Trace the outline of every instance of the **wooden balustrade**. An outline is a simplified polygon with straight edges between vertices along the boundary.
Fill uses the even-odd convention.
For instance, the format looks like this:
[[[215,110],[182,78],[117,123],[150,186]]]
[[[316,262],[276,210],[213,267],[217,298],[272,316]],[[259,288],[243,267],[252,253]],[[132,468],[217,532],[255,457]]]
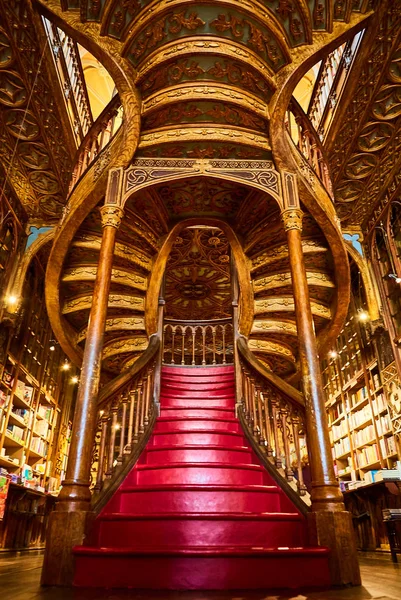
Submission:
[[[122,121],[122,106],[119,97],[115,96],[105,108],[94,123],[83,140],[77,152],[70,182],[69,189],[69,195],[79,180],[99,156],[113,138],[121,125]]]
[[[157,357],[153,357],[132,379],[132,380],[116,393],[99,403],[98,426],[92,458],[92,488],[94,492],[100,492],[105,484],[113,478],[117,469],[123,465],[139,443],[148,429],[156,410],[157,399],[154,398],[155,368]]]
[[[278,389],[274,382],[274,374],[269,375],[268,371],[255,357],[251,357],[246,348],[246,342],[242,341],[238,346],[239,366],[242,385],[241,393],[237,397],[239,403],[238,410],[242,412],[249,431],[252,435],[270,463],[283,472],[288,483],[295,480],[299,495],[304,496],[308,492],[304,480],[304,469],[308,463],[308,457],[304,416],[304,410],[299,398],[295,399]],[[264,377],[264,372],[269,378]]]
[[[290,136],[296,146],[309,165],[320,179],[326,190],[332,199],[334,198],[333,191],[328,162],[326,159],[322,144],[318,135],[307,116],[296,100],[292,98],[287,112],[286,125]]]
[[[163,364],[190,365],[194,366],[219,365],[232,364],[234,360],[233,337],[233,326],[230,318],[212,321],[197,321],[179,322],[171,320],[166,320],[164,326]]]

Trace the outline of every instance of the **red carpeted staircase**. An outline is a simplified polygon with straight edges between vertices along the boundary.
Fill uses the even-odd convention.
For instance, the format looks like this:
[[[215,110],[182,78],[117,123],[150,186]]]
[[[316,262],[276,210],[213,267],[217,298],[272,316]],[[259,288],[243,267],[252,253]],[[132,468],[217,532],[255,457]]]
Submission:
[[[95,521],[94,530],[95,545],[76,547],[74,551],[76,559],[75,586],[165,589],[269,589],[329,586],[328,551],[324,548],[308,547],[305,517],[301,515],[258,461],[242,431],[234,410],[235,396],[233,366],[217,367],[162,367],[161,414],[143,454],[112,499]]]

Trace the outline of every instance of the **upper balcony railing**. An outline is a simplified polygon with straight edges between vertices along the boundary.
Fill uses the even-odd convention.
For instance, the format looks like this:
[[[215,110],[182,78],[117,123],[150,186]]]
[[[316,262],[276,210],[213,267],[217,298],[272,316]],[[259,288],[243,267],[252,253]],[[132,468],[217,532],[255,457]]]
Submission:
[[[330,196],[333,200],[333,191],[328,162],[325,157],[324,149],[317,133],[306,114],[296,100],[292,98],[287,112],[286,125],[289,134],[294,143],[302,155],[319,178]]]
[[[77,147],[79,145],[89,130],[93,123],[93,119],[77,42],[70,37],[53,23],[43,17],[43,23],[51,49],[66,107],[67,113],[69,117]]]
[[[233,327],[231,319],[220,319],[211,321],[185,321],[165,320],[164,331],[163,360],[164,364],[190,365],[196,366],[232,364],[234,360],[233,343]]]
[[[77,152],[69,187],[69,195],[82,176],[89,168],[99,156],[113,138],[119,129],[122,123],[122,106],[119,96],[114,96],[93,124],[83,140]]]
[[[326,57],[321,64],[312,95],[307,114],[321,141],[325,140],[343,91],[363,36],[364,30],[357,33],[351,40],[337,48]]]

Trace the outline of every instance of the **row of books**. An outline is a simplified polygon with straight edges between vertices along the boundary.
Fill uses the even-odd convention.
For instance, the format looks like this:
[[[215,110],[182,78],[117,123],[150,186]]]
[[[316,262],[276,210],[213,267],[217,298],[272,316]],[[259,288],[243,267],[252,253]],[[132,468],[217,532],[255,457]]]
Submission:
[[[333,439],[336,440],[340,438],[348,433],[347,423],[345,419],[344,419],[337,425],[333,426],[331,430],[333,434]]]
[[[397,449],[394,436],[389,436],[380,440],[380,445],[383,456],[384,457],[385,457],[397,454]]]
[[[386,404],[385,399],[383,394],[379,394],[378,396],[373,399],[372,400],[372,404],[373,412],[375,416],[377,415],[385,409],[386,409]]]
[[[25,428],[22,428],[16,425],[10,424],[7,425],[7,430],[12,437],[16,440],[22,443],[23,443],[24,440]],[[5,445],[7,445],[6,442]]]
[[[377,444],[372,444],[361,449],[356,452],[356,461],[358,468],[362,468],[369,464],[376,463],[379,459],[379,452]]]
[[[390,418],[388,414],[384,414],[384,415],[377,419],[376,420],[378,435],[381,436],[391,431],[391,423]]]
[[[370,407],[368,404],[367,406],[361,409],[356,412],[349,415],[349,422],[351,429],[352,429],[366,422],[372,417]]]
[[[364,400],[368,397],[368,390],[366,386],[364,386],[355,392],[350,394],[347,402],[349,402],[349,406],[347,406],[348,411],[349,410],[351,409],[360,402]]]
[[[334,444],[334,458],[337,458],[348,452],[350,452],[350,441],[348,437],[346,437],[341,439],[341,440]]]
[[[44,440],[41,438],[37,437],[33,437],[31,441],[31,450],[32,450],[37,453],[44,457],[47,456],[48,447],[48,443]]]
[[[374,428],[373,424],[367,426],[363,429],[353,432],[353,436],[354,446],[360,446],[369,442],[376,437]]]

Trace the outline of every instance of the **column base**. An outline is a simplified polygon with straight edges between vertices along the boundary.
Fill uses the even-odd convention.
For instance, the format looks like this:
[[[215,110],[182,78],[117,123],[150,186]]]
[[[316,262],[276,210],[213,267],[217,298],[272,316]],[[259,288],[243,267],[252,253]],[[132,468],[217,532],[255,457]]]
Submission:
[[[329,565],[332,585],[336,586],[353,585],[361,585],[361,579],[354,533],[351,515],[348,511],[317,511],[308,513],[309,544],[314,545],[320,545],[330,548]]]
[[[72,586],[74,575],[74,561],[72,550],[74,546],[83,544],[88,523],[94,518],[93,512],[78,510],[73,512],[55,511],[50,515],[46,538],[46,546],[41,581],[41,585],[48,586]]]

